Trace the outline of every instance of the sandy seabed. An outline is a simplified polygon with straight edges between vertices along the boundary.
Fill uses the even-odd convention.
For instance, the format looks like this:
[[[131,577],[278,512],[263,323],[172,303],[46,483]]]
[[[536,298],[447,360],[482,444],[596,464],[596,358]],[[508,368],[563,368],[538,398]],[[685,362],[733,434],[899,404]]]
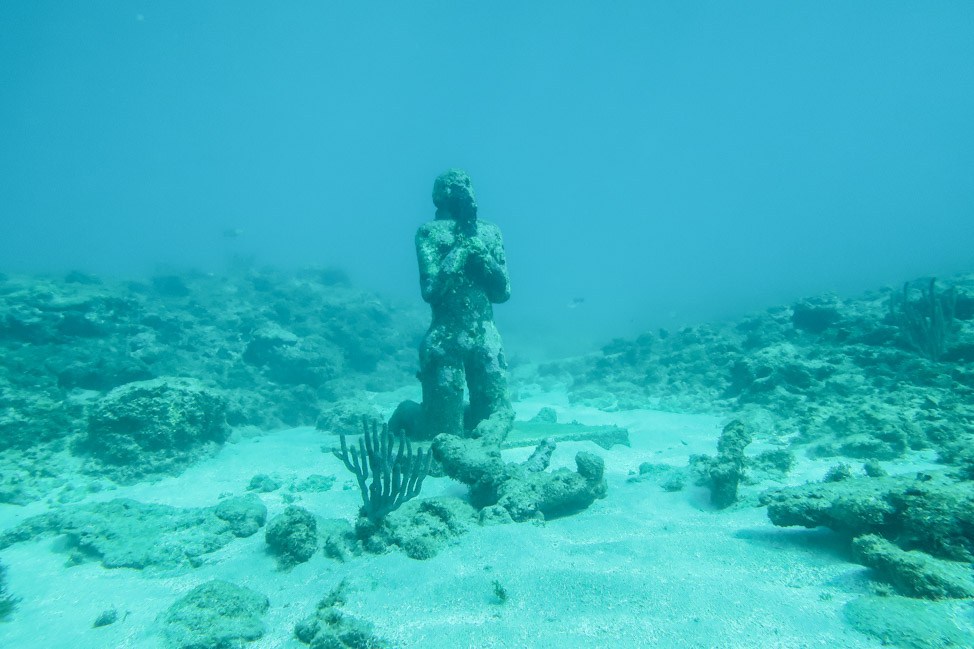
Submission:
[[[712,509],[706,489],[692,486],[670,493],[651,482],[629,482],[642,461],[686,466],[690,454],[713,453],[722,422],[718,417],[639,410],[610,413],[569,405],[562,394],[550,394],[518,404],[519,418],[529,418],[543,405],[554,406],[560,420],[628,427],[631,444],[606,451],[589,442],[559,444],[551,467],[571,466],[577,450],[592,451],[605,457],[609,495],[582,513],[544,523],[476,527],[429,561],[412,560],[400,552],[356,557],[343,564],[320,553],[289,571],[280,571],[265,545],[263,531],[205,556],[205,565],[175,577],[151,577],[132,569],[106,569],[96,562],[67,567],[63,538],[18,544],[4,551],[10,590],[22,600],[9,622],[0,624],[0,647],[163,648],[155,619],[179,597],[210,579],[225,579],[267,595],[270,601],[265,637],[246,646],[258,649],[307,647],[293,637],[294,624],[313,613],[316,603],[344,578],[351,584],[344,612],[374,623],[376,633],[398,647],[487,648],[628,647],[842,647],[851,649],[883,646],[879,641],[854,630],[843,620],[842,605],[868,591],[867,570],[850,562],[839,540],[827,530],[776,529],[754,503],[756,494],[773,484],[747,486],[740,504],[722,512]],[[176,477],[95,494],[89,500],[123,497],[181,507],[214,505],[222,494],[240,495],[257,472],[296,480],[314,473],[338,476],[328,492],[301,495],[297,503],[324,518],[353,518],[361,502],[357,487],[338,459],[321,449],[334,443],[333,437],[311,428],[297,428],[237,439],[212,458]],[[7,529],[50,506],[37,502],[29,507],[0,506],[0,529]],[[422,496],[464,494],[462,486],[445,478],[427,478]],[[271,518],[286,507],[282,490],[261,495]],[[91,626],[100,613],[115,606],[120,621],[98,629]],[[803,483],[814,469],[799,463],[788,482]],[[525,459],[532,449],[505,450],[507,460]],[[494,595],[497,583],[507,592],[503,603]]]

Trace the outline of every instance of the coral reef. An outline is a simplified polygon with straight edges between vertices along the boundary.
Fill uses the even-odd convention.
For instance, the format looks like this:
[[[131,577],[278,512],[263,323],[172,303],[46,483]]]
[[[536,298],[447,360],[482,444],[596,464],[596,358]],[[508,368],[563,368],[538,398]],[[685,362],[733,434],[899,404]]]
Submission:
[[[342,351],[338,346],[318,335],[300,337],[276,324],[263,327],[253,332],[251,339],[244,351],[242,357],[245,362],[259,369],[261,373],[274,382],[282,385],[307,386],[314,388],[340,376],[343,362]]]
[[[901,294],[891,293],[889,304],[890,315],[908,344],[932,361],[938,361],[945,352],[953,323],[956,300],[956,290],[952,287],[938,294],[935,278],[931,278],[928,284],[919,288],[920,296],[915,300],[911,298],[912,287],[910,282],[905,283]]]
[[[220,392],[225,400],[226,423],[233,427],[255,426],[265,430],[282,426],[311,425],[338,400],[358,398],[363,390],[386,390],[402,385],[414,375],[414,351],[423,329],[419,310],[387,304],[371,294],[354,289],[335,269],[309,269],[286,273],[240,265],[223,275],[188,273],[163,275],[146,281],[109,281],[75,272],[60,277],[8,276],[0,293],[0,500],[24,504],[63,486],[65,472],[79,470],[64,453],[80,437],[88,437],[86,407],[115,388],[163,377],[194,377],[205,389]],[[53,475],[22,471],[22,451],[46,457],[37,467],[53,467]],[[197,453],[183,454],[168,467],[158,463],[143,470],[177,471]],[[89,470],[103,473],[118,464],[90,463]],[[108,458],[113,458],[113,449],[103,448]]]
[[[611,341],[597,354],[540,364],[533,374],[520,374],[519,380],[544,387],[567,383],[571,402],[611,410],[647,408],[700,413],[723,412],[737,416],[759,411],[769,416],[775,437],[788,438],[793,450],[801,446],[818,457],[841,456],[862,460],[896,460],[915,450],[936,449],[944,461],[954,462],[974,441],[969,425],[974,413],[974,274],[950,278],[939,291],[926,279],[922,289],[886,290],[852,299],[826,295],[802,300],[789,307],[778,307],[737,320],[643,334],[634,339]],[[902,329],[922,320],[931,343],[911,342]]]
[[[0,534],[0,549],[48,536],[65,535],[70,549],[69,562],[78,563],[94,559],[107,568],[133,568],[155,573],[173,574],[202,564],[205,556],[223,547],[235,539],[253,535],[266,521],[266,507],[254,496],[226,499],[214,507],[182,509],[164,505],[141,503],[127,498],[63,508],[26,519],[18,525]]]
[[[559,441],[591,441],[605,448],[629,442],[625,428],[558,423],[554,408],[544,408],[532,421],[515,423],[505,387],[503,355],[495,329],[478,332],[470,348],[487,352],[489,372],[432,328],[423,346],[421,374],[425,391],[449,390],[449,412],[430,427],[429,409],[439,402],[403,402],[387,428],[366,424],[361,440],[345,438],[382,413],[385,397],[371,392],[404,386],[415,367],[410,349],[420,342],[419,320],[351,289],[343,277],[324,271],[285,275],[249,269],[237,276],[165,275],[140,283],[115,284],[76,274],[61,280],[7,279],[0,294],[0,500],[44,510],[0,534],[0,548],[54,536],[69,565],[90,561],[195,581],[229,553],[216,551],[265,527],[266,548],[284,569],[313,559],[323,539],[326,556],[342,560],[394,550],[419,561],[429,559],[479,525],[548,520],[580,512],[606,495],[605,462],[590,452],[575,453],[575,469],[548,469]],[[610,410],[652,407],[735,415],[717,441],[717,457],[695,456],[692,468],[710,489],[714,506],[729,507],[744,484],[784,479],[797,465],[799,481],[831,467],[822,482],[773,489],[760,497],[774,525],[831,528],[816,536],[848,544],[849,557],[865,566],[846,581],[859,590],[864,573],[878,581],[869,588],[888,597],[862,597],[846,605],[845,614],[855,628],[898,646],[971,645],[970,635],[950,622],[971,613],[962,600],[974,599],[974,431],[974,276],[939,285],[929,281],[854,299],[818,296],[741,320],[660,332],[608,344],[597,355],[548,363],[520,378],[548,387],[567,380],[572,402]],[[247,488],[252,494],[221,500],[211,507],[181,508],[106,497],[115,484],[178,473],[199,459],[252,432],[246,426],[311,425],[341,438],[337,456],[356,477],[363,503],[357,520],[321,519],[293,502],[322,504],[336,477],[311,473],[315,467],[253,467],[233,475],[232,490]],[[158,618],[172,647],[238,647],[261,638],[267,599],[226,581],[201,585]],[[313,647],[384,647],[369,625],[347,614],[341,585],[295,628],[297,639]],[[466,240],[468,259],[438,285],[433,271],[424,280],[424,293],[470,297],[469,284],[452,293],[448,280],[488,283],[501,296],[510,288],[489,262],[503,252],[498,235],[483,247]],[[669,492],[682,489],[692,469],[644,462],[630,480],[654,481]],[[469,497],[420,497],[430,470],[466,485]],[[0,565],[0,618],[14,606]],[[527,461],[509,462],[502,449],[535,449]],[[683,453],[675,441],[654,460],[663,462]],[[119,620],[114,607],[98,617],[98,627]],[[448,245],[435,226],[423,244]],[[232,547],[256,552],[264,547],[257,538]],[[507,588],[493,581],[496,604],[507,600]],[[457,224],[455,236],[471,237],[470,220]],[[464,388],[479,395],[464,414]],[[267,523],[267,511],[258,494],[281,513]],[[331,564],[327,570],[350,571],[363,566]],[[313,450],[331,443],[305,436]],[[90,609],[81,620],[86,627],[99,609]],[[428,262],[446,265],[449,252]],[[461,365],[460,375],[440,371]],[[950,466],[930,471],[934,460]]]

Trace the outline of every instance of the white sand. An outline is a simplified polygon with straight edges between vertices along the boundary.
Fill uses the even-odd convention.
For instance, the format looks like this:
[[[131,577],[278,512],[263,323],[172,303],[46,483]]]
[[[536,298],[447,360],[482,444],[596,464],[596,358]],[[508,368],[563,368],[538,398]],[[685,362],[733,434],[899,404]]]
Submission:
[[[627,483],[628,474],[645,461],[685,465],[690,453],[713,453],[721,422],[715,418],[644,411],[609,413],[569,406],[548,395],[518,405],[519,415],[527,419],[542,405],[555,405],[560,420],[628,427],[633,447],[616,446],[608,452],[589,443],[563,444],[557,449],[552,466],[571,466],[577,450],[595,451],[606,459],[609,495],[585,512],[542,525],[524,524],[476,528],[430,561],[415,561],[400,553],[360,557],[341,564],[320,554],[289,572],[278,572],[274,559],[264,552],[263,531],[206,557],[205,566],[175,578],[147,578],[135,569],[106,570],[96,563],[64,568],[65,555],[58,540],[15,545],[1,553],[9,568],[9,590],[23,599],[11,621],[0,624],[0,647],[160,648],[153,620],[181,595],[204,581],[220,577],[266,594],[271,601],[265,638],[248,646],[256,648],[305,647],[292,637],[294,624],[312,612],[317,601],[346,576],[353,585],[345,611],[373,622],[378,633],[400,647],[471,648],[640,647],[877,647],[881,644],[846,627],[840,607],[865,589],[864,570],[848,562],[828,531],[781,530],[768,523],[764,510],[746,505],[717,513],[709,507],[707,491],[690,485],[683,492],[667,493],[651,482]],[[174,478],[93,495],[97,500],[125,496],[143,501],[182,506],[213,505],[222,493],[242,494],[254,473],[269,473],[287,480],[316,473],[337,475],[336,485],[327,493],[302,495],[298,503],[321,516],[352,519],[361,500],[341,462],[319,449],[335,439],[313,429],[299,428],[236,441],[212,459]],[[0,528],[7,529],[44,506],[0,506]],[[447,479],[427,479],[422,495],[463,494],[461,487]],[[94,618],[113,605],[128,616],[111,626],[92,629]],[[271,517],[283,510],[285,488],[262,496]],[[503,605],[494,599],[494,579],[502,584],[510,597]],[[530,449],[510,450],[510,459],[526,457]],[[743,496],[752,496],[764,486],[748,487]]]

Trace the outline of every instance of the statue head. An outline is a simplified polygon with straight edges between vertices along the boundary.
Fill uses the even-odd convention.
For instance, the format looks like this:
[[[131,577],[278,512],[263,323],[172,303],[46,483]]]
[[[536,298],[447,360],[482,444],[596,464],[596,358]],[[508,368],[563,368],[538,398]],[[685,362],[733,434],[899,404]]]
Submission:
[[[465,171],[458,169],[450,169],[437,177],[434,183],[432,196],[433,202],[437,209],[436,219],[453,219],[459,222],[470,223],[476,221],[477,206],[471,180]]]

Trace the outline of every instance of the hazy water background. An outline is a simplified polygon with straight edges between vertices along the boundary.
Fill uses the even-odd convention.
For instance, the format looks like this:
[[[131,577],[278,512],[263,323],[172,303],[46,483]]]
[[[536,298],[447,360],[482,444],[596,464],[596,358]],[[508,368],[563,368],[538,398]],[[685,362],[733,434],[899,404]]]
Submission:
[[[483,218],[499,223],[505,234],[515,295],[497,314],[510,345],[528,345],[536,336],[567,345],[732,314],[827,290],[854,292],[921,275],[974,269],[974,3],[968,2],[403,2],[72,2],[4,0],[0,10],[0,271],[83,269],[122,275],[163,267],[220,270],[234,254],[277,265],[336,264],[364,286],[419,301],[412,234],[432,213],[430,190],[434,176],[451,165],[466,168],[474,179]]]

